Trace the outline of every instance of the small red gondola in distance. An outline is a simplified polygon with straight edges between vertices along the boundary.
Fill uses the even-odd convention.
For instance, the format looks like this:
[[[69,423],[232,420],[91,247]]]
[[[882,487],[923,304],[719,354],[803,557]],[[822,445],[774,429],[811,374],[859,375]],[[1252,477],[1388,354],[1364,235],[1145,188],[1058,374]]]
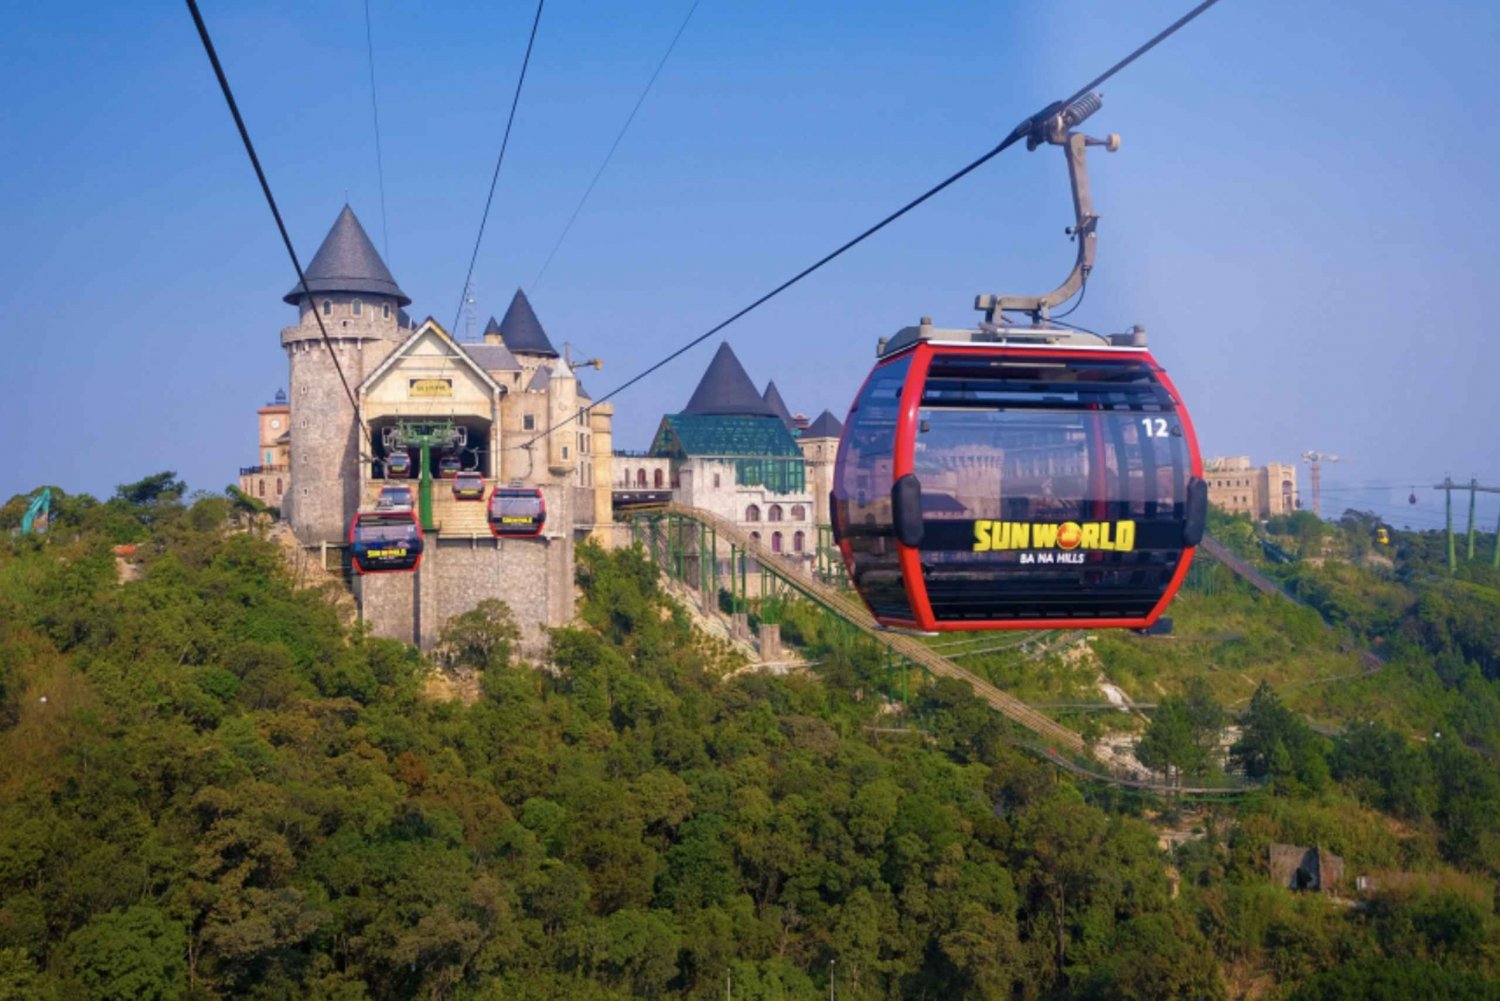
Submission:
[[[498,538],[523,538],[540,536],[546,521],[546,505],[541,489],[533,487],[501,486],[497,485],[491,494],[487,508],[487,521],[492,535]]]
[[[358,512],[351,521],[348,538],[351,558],[357,573],[361,575],[388,572],[412,572],[419,566],[424,547],[424,538],[415,512],[409,509]]]
[[[1083,290],[1094,265],[1097,228],[1084,165],[1086,146],[1120,147],[1117,135],[1097,140],[1070,130],[1100,108],[1101,96],[1092,93],[1069,105],[1056,105],[1018,127],[1031,150],[1045,143],[1063,147],[1073,188],[1077,258],[1068,280],[1047,295],[979,296],[974,305],[988,314],[978,329],[938,330],[927,318],[879,344],[877,364],[851,407],[840,442],[831,497],[832,526],[852,582],[878,622],[925,631],[1058,628],[1151,627],[1183,581],[1206,522],[1207,493],[1196,436],[1180,394],[1146,348],[1144,330],[1108,336],[1048,322],[1049,311]],[[1006,312],[1026,314],[1030,324],[1016,323]]]

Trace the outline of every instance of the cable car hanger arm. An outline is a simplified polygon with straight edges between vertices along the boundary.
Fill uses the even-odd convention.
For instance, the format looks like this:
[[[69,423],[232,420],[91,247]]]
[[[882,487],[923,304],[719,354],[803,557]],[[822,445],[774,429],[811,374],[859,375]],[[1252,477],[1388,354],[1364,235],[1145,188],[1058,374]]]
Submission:
[[[998,326],[1004,323],[1003,312],[1007,310],[1028,313],[1036,323],[1045,318],[1047,311],[1071,298],[1082,289],[1094,265],[1098,216],[1094,213],[1086,166],[1086,146],[1103,146],[1108,153],[1118,151],[1120,143],[1119,136],[1112,133],[1102,140],[1069,130],[1088,118],[1102,106],[1102,93],[1088,93],[1066,105],[1057,102],[1019,125],[1011,135],[1016,139],[1025,137],[1028,150],[1033,151],[1042,144],[1062,146],[1067,163],[1075,213],[1075,223],[1065,231],[1077,241],[1078,249],[1073,269],[1064,282],[1044,296],[982,295],[976,297],[975,308],[986,312],[987,323]]]

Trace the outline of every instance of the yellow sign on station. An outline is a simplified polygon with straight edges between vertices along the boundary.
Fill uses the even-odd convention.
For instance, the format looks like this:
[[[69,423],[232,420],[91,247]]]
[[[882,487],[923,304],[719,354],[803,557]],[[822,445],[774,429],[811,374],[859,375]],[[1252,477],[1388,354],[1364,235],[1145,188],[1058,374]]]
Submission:
[[[448,378],[411,378],[409,382],[409,396],[429,398],[434,397],[451,397],[453,393],[453,380]]]
[[[1076,549],[1127,552],[1134,550],[1135,521],[1040,523],[976,520],[974,530],[974,552],[1026,549]]]

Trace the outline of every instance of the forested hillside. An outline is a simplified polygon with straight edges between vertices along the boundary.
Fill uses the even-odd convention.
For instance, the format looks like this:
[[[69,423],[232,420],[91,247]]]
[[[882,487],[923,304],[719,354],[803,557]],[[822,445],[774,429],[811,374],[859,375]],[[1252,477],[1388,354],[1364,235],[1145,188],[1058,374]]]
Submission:
[[[46,536],[11,537],[23,498],[0,511],[0,999],[432,999],[837,998],[1500,998],[1500,931],[1494,912],[1500,792],[1492,719],[1495,650],[1455,582],[1368,601],[1385,619],[1337,592],[1333,564],[1291,585],[1331,611],[1349,607],[1347,631],[1391,650],[1389,710],[1333,735],[1313,729],[1269,687],[1257,694],[1235,757],[1265,788],[1207,811],[1074,783],[1016,749],[1004,724],[956,682],[917,685],[900,712],[883,699],[885,664],[792,613],[786,627],[818,666],[781,677],[745,671],[660,591],[655,570],[639,552],[580,547],[581,621],[553,633],[547,665],[519,662],[508,611],[491,603],[452,623],[435,658],[346,628],[329,594],[292,588],[279,552],[226,497],[183,498],[183,487],[168,473],[123,487],[108,501],[61,496]],[[1384,888],[1356,902],[1271,886],[1265,851],[1273,841],[1318,844],[1344,855],[1352,871],[1383,873]],[[479,677],[473,704],[424,695],[433,670]],[[1416,691],[1442,737],[1395,718]],[[1158,845],[1158,828],[1178,822],[1194,828],[1171,854]],[[1256,600],[1229,591],[1192,597],[1231,608]],[[128,563],[110,551],[134,543]]]

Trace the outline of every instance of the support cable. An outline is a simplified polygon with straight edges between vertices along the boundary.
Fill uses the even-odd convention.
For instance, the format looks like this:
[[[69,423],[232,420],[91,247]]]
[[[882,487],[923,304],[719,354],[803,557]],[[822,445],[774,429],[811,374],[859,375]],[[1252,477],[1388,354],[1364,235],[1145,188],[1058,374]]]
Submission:
[[[455,337],[469,291],[473,273],[493,199],[499,174],[502,166],[515,117],[545,0],[538,0],[537,6],[523,62],[517,82],[500,149],[495,166],[465,280],[463,284],[452,328]]]
[[[616,387],[588,406],[549,426],[515,448],[529,448],[555,431],[572,423],[668,364],[800,282],[979,168],[1021,140],[1033,135],[1046,123],[1076,101],[1088,94],[1195,19],[1220,0],[1204,0],[1199,4],[1065,100],[1055,102],[1021,122],[996,146],[761,296]]]
[[[533,295],[600,179],[679,41],[701,0],[694,0],[648,81],[616,136],[613,142],[531,284],[531,291]]]
[[[364,5],[372,111],[373,115],[381,214],[383,246],[385,253],[385,259],[388,266],[392,260],[389,249],[385,188],[383,174],[383,156],[381,142],[381,133],[379,120],[372,33],[369,0],[365,0]]]
[[[354,411],[355,418],[365,433],[365,440],[369,441],[369,432],[361,414],[357,400],[346,377],[320,313],[312,302],[312,294],[301,264],[298,258],[224,71],[196,1],[186,0],[201,40],[216,76],[279,232],[297,275],[302,292],[306,297],[341,383]]]

